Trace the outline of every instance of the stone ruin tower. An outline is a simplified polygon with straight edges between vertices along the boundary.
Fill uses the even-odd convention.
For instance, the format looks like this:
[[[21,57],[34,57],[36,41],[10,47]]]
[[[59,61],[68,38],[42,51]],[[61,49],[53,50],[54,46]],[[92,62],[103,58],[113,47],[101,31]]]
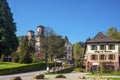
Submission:
[[[37,27],[37,33],[35,41],[35,45],[36,53],[37,53],[39,58],[43,59],[43,53],[41,51],[42,46],[43,44],[42,45],[43,41],[44,31],[44,26],[41,26],[41,25]]]
[[[29,30],[27,36],[28,34],[28,38],[29,42],[35,49],[37,57],[39,57],[41,59],[45,58],[44,57],[43,53],[41,51],[43,39],[44,33],[44,26],[41,25],[37,27],[37,35],[34,35],[34,31],[33,30]]]
[[[35,45],[34,32],[33,30],[29,30],[27,36],[28,34],[28,39],[30,44],[34,47]]]

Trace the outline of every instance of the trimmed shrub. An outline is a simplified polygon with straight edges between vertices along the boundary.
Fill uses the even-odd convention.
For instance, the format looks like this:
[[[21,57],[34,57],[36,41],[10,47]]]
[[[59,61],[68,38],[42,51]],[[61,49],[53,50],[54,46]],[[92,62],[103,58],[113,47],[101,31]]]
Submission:
[[[50,63],[48,64],[49,68],[56,67],[54,66],[58,67],[62,66],[62,63]]]
[[[82,72],[82,68],[75,68],[74,71],[77,72]]]
[[[22,80],[21,77],[17,76],[18,77],[11,77],[10,80]]]
[[[73,71],[73,68],[66,68],[68,69],[63,69],[59,71],[56,72],[58,73],[69,73]]]
[[[33,79],[44,79],[46,77],[42,74],[38,74],[34,76],[33,75]]]
[[[14,74],[19,73],[28,72],[33,71],[42,70],[46,69],[46,64],[44,63],[33,63],[35,64],[24,65],[26,66],[21,66],[17,67],[9,68],[0,69],[0,75]],[[47,64],[53,66],[55,65],[52,63]],[[7,65],[7,64],[6,63],[6,65]]]
[[[65,76],[60,74],[61,75],[57,75],[56,78],[67,78]]]

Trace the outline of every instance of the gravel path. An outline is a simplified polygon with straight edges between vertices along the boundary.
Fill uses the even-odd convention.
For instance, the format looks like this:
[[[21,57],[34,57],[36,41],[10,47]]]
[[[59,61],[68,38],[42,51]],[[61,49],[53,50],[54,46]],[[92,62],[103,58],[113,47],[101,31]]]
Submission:
[[[45,80],[84,80],[79,78],[82,77],[86,75],[86,73],[82,73],[72,72],[73,73],[62,74],[67,77],[64,79],[58,79],[54,78],[56,77],[56,74],[50,75],[45,75]],[[45,70],[41,71],[38,71],[26,73],[16,74],[10,75],[6,75],[0,76],[0,80],[10,80],[11,77],[15,76],[19,76],[23,79],[21,80],[33,80],[33,76],[37,74],[42,74],[46,72]],[[113,78],[120,78],[120,76],[104,76],[102,77]],[[88,78],[88,77],[90,78],[88,79],[84,79],[85,80],[92,80],[94,79],[90,79],[91,78],[96,78],[97,76],[85,76]]]

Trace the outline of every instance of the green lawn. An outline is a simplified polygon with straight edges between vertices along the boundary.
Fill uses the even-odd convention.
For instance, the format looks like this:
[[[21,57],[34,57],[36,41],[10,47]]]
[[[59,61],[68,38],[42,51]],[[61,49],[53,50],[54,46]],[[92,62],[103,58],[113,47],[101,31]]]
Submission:
[[[112,78],[112,80],[120,80],[120,78]]]
[[[8,62],[0,62],[0,75],[13,74],[26,72],[40,70],[45,69],[45,65],[47,64],[43,63],[39,63],[25,64],[16,63]]]
[[[111,73],[104,73],[100,74],[98,75],[106,76],[120,76],[120,72],[113,72]],[[86,75],[92,76],[96,76],[99,74],[97,73],[93,73],[95,74],[90,73]]]
[[[17,63],[7,62],[0,62],[0,75],[14,74],[19,73],[27,72],[31,71],[44,70],[46,67],[46,63],[44,62],[38,63],[24,64]],[[49,67],[53,67],[55,64],[54,63],[48,63]],[[60,65],[62,64],[58,63],[55,65]]]
[[[4,69],[11,68],[24,66],[29,65],[31,64],[22,64],[9,62],[0,62],[0,69]]]

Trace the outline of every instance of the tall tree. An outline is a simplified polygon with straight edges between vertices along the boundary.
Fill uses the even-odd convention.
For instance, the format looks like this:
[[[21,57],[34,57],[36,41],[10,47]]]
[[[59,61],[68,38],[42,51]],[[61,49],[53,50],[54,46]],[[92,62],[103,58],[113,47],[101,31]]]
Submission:
[[[108,30],[106,34],[108,36],[112,38],[120,40],[120,31],[118,31],[116,27],[110,27]],[[120,52],[120,47],[119,47],[119,52]],[[120,46],[120,45],[119,45]]]
[[[84,50],[81,44],[81,42],[76,42],[73,47],[73,51],[74,55],[73,57],[75,62],[75,67],[82,66],[82,62],[83,54],[83,50]]]
[[[118,31],[116,27],[110,27],[107,32],[106,35],[110,37],[115,39],[119,39],[120,41],[120,36]]]
[[[56,58],[54,57],[59,58],[64,56],[64,39],[63,41],[62,36],[55,34],[55,32],[50,28],[45,28],[45,36],[43,42],[44,42],[43,45],[43,49],[44,53],[49,53],[47,54],[49,61],[53,61],[54,58]],[[47,45],[46,46],[46,44],[47,44]]]
[[[16,31],[16,23],[15,25],[14,21],[12,17],[12,14],[10,10],[9,6],[6,0],[0,0],[0,56],[3,55],[8,56],[9,55],[17,49],[18,45],[18,40],[15,33]]]

